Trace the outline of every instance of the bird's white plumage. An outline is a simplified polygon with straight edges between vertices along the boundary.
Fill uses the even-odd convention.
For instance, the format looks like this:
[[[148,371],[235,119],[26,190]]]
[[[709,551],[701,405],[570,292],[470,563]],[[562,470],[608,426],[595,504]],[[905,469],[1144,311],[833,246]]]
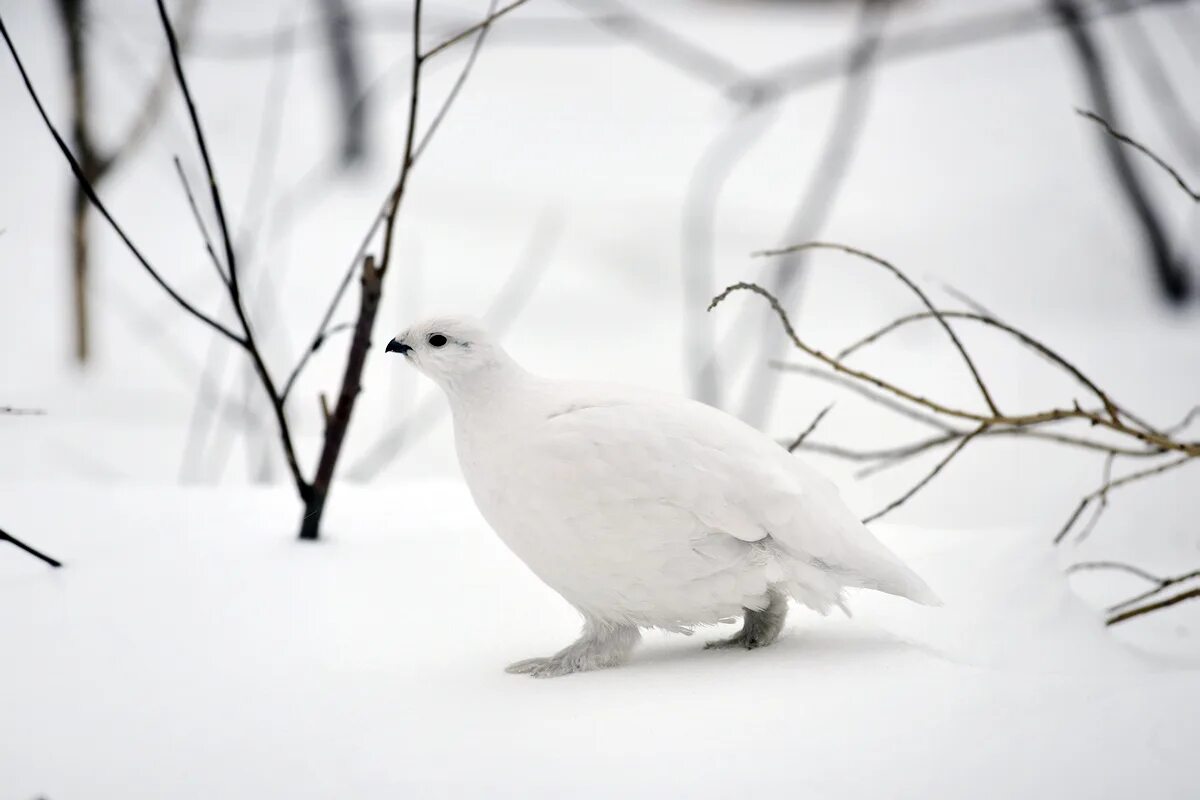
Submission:
[[[925,603],[937,603],[929,587],[858,522],[831,483],[761,433],[724,413],[700,403],[613,385],[545,380],[525,372],[469,321],[442,318],[406,332],[401,340],[416,342],[411,359],[447,391],[453,412],[457,449],[464,476],[483,515],[504,541],[538,576],[589,617],[614,623],[680,629],[721,621],[766,606],[773,586],[821,613],[843,604],[846,587],[877,589]],[[435,330],[450,338],[437,352],[422,342]]]

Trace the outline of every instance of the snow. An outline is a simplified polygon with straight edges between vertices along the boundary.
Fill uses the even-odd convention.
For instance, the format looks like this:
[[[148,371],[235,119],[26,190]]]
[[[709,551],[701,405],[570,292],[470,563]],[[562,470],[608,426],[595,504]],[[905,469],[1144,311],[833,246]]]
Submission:
[[[308,547],[293,542],[299,507],[273,452],[270,426],[242,429],[239,359],[168,303],[107,232],[94,237],[97,362],[84,371],[67,364],[67,173],[5,58],[0,64],[0,404],[46,409],[45,417],[0,417],[0,525],[68,563],[55,572],[0,542],[0,796],[63,799],[451,796],[739,797],[758,789],[823,798],[1193,797],[1200,685],[1200,601],[1104,630],[1102,608],[1145,588],[1127,575],[1063,574],[1072,562],[1112,557],[1167,575],[1200,567],[1200,495],[1194,466],[1118,492],[1090,540],[1054,550],[1046,543],[1102,473],[1099,457],[1020,441],[975,442],[925,491],[875,528],[948,602],[930,612],[868,593],[854,598],[854,619],[794,613],[784,640],[762,653],[703,653],[700,638],[651,634],[627,668],[545,682],[502,673],[511,660],[553,652],[576,634],[575,614],[506,552],[476,514],[459,482],[444,412],[370,481],[341,481],[330,499],[327,541]],[[681,228],[695,166],[736,114],[717,92],[572,19],[567,6],[538,0],[497,27],[456,107],[414,175],[376,342],[437,311],[481,314],[543,225],[548,268],[503,344],[535,372],[684,391]],[[1200,318],[1194,306],[1168,313],[1157,300],[1090,125],[1072,114],[1085,95],[1058,33],[1042,33],[888,64],[878,77],[858,157],[823,235],[889,257],[932,290],[945,280],[1053,345],[1126,405],[1166,425],[1200,401]],[[275,373],[291,366],[395,171],[404,104],[404,58],[391,28],[369,30],[369,75],[381,79],[372,162],[355,174],[329,177],[320,165],[334,147],[320,49],[304,47],[293,61],[271,198],[299,184],[291,227],[279,216],[259,231],[247,281]],[[748,253],[775,245],[824,140],[837,88],[829,83],[790,98],[729,180],[713,213],[714,289],[760,274]],[[169,162],[176,153],[196,176],[196,155],[177,103],[142,151],[113,174],[101,193],[166,275],[202,307],[226,315]],[[663,0],[641,8],[746,68],[771,66],[846,43],[854,16],[844,3],[733,3]],[[188,65],[236,228],[245,222],[270,61],[197,54]],[[831,350],[914,308],[895,283],[842,256],[821,254],[793,311],[803,333]],[[106,133],[119,130],[162,48],[152,8],[140,0],[109,0],[97,6],[96,85]],[[914,429],[812,380],[787,378],[766,430],[792,435],[835,399],[820,438],[865,448],[911,441]],[[912,327],[859,361],[931,396],[977,404],[970,380],[935,328]],[[435,391],[376,350],[346,449],[346,469]],[[994,337],[962,331],[1005,409],[1069,403],[1079,390]],[[52,4],[0,0],[0,9],[56,119],[65,120],[66,96]],[[331,345],[297,387],[292,406],[303,464],[312,467],[321,427],[316,394],[337,384],[343,354]],[[1193,178],[1200,168],[1173,148],[1126,58],[1111,62],[1129,128]],[[213,36],[270,30],[284,13],[307,19],[311,3],[206,1],[201,26]],[[1195,82],[1193,3],[1143,14],[1181,87]],[[847,465],[819,460],[864,516],[904,492],[933,461],[855,482]],[[1140,164],[1181,252],[1196,252],[1200,218],[1167,178]],[[896,6],[895,30],[1028,2],[928,0]],[[192,416],[219,412],[195,387],[205,364],[219,360],[213,389],[232,400],[204,446],[189,450]],[[482,12],[483,0],[428,2],[440,31]],[[464,52],[431,69],[430,99],[447,90]],[[722,381],[733,397],[760,352],[746,349]],[[709,317],[719,334],[757,298],[735,298]],[[1118,42],[1118,22],[1097,27],[1104,42]],[[531,45],[539,29],[562,37]]]
[[[11,798],[322,798],[356,796],[730,797],[763,790],[832,798],[1193,797],[1191,762],[1200,723],[1188,710],[1200,701],[1195,666],[1146,658],[1117,644],[1063,584],[1051,552],[1013,531],[923,532],[881,526],[881,535],[931,581],[947,602],[943,609],[926,609],[881,595],[855,593],[852,619],[796,610],[780,643],[759,652],[712,652],[700,647],[717,629],[691,637],[651,633],[627,667],[542,681],[503,673],[509,661],[556,650],[577,633],[577,616],[498,543],[456,482],[410,483],[385,491],[354,488],[331,515],[329,541],[307,546],[290,541],[293,501],[283,490],[25,488],[0,492],[11,523],[68,563],[58,572],[0,550],[0,627],[4,632],[4,677],[0,690],[0,783]]]

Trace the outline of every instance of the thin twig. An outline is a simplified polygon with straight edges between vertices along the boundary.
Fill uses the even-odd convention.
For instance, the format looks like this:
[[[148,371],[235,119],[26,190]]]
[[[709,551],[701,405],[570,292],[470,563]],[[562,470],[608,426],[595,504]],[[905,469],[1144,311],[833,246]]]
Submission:
[[[1200,442],[1179,442],[1158,432],[1150,432],[1130,427],[1120,420],[1115,420],[1107,413],[1084,409],[1077,402],[1070,408],[1056,408],[1018,415],[988,415],[953,407],[906,390],[872,374],[848,366],[834,357],[804,342],[797,333],[786,311],[772,293],[758,284],[739,282],[728,287],[713,299],[709,306],[710,312],[736,291],[747,291],[757,294],[767,301],[778,317],[788,336],[797,348],[841,373],[881,389],[894,396],[938,414],[979,423],[1017,427],[1028,427],[1061,420],[1076,419],[1085,421],[1134,438],[1146,444],[1160,449],[1183,453],[1191,457],[1200,456]]]
[[[1076,537],[1076,543],[1082,542],[1091,534],[1108,505],[1108,489],[1112,479],[1112,470],[1116,455],[1111,453],[1105,457],[1102,475],[1102,489],[1094,506],[1093,513]]]
[[[191,187],[178,156],[174,156],[173,161],[176,171],[190,208],[191,213],[202,238],[211,263],[216,271],[223,284],[229,287],[230,280],[220,262],[219,258],[216,253],[209,233],[200,213]]]
[[[1178,171],[1146,146],[1114,128],[1106,119],[1093,112],[1081,109],[1076,109],[1076,113],[1100,125],[1109,136],[1147,156],[1151,161],[1173,178],[1177,185],[1195,202],[1200,202],[1200,191],[1192,188],[1179,173]]]
[[[801,447],[810,434],[817,428],[823,419],[833,407],[834,403],[830,403],[819,412],[810,423],[795,439],[792,443],[788,445],[787,450],[790,453]]]
[[[496,20],[527,3],[530,0],[516,0],[493,13],[489,13],[483,20],[450,37],[420,56],[423,61],[433,57],[474,33],[488,26]]]
[[[807,242],[780,249],[757,252],[755,256],[779,256],[809,250],[819,249],[840,251],[866,260],[883,268],[891,273],[914,293],[938,321],[967,366],[989,409],[996,416],[1002,416],[967,351],[941,313],[924,292],[900,270],[888,261],[861,249],[841,244],[824,242]]]
[[[190,122],[206,175],[222,241],[228,278],[228,291],[233,309],[242,327],[243,335],[238,341],[250,359],[275,416],[282,449],[298,494],[306,502],[313,489],[300,468],[284,403],[266,364],[249,320],[242,296],[236,254],[218,182],[200,117],[184,71],[178,41],[163,0],[155,0],[169,49],[176,78],[187,108]]]
[[[901,506],[923,488],[945,468],[966,446],[973,439],[987,430],[988,424],[984,423],[978,428],[962,438],[950,452],[940,460],[928,474],[901,496],[880,510],[863,519],[864,524],[872,522]]]
[[[56,568],[62,567],[62,563],[55,559],[41,552],[0,529],[0,541],[7,541],[20,549],[44,562],[50,566]]]
[[[416,146],[413,153],[413,160],[419,159],[449,111],[467,80],[479,54],[495,17],[495,10],[499,0],[490,0],[490,2],[484,22],[477,35],[463,67],[438,111],[430,123],[420,141]]]
[[[959,431],[932,414],[928,414],[896,400],[891,396],[872,390],[869,385],[839,373],[805,365],[771,360],[768,365],[775,369],[802,374],[812,378],[833,384],[858,395],[897,414],[947,433],[961,433]]]
[[[40,116],[63,156],[67,161],[83,193],[122,241],[128,251],[157,284],[167,293],[170,298],[186,312],[232,342],[240,346],[246,345],[244,339],[222,324],[196,307],[177,292],[162,276],[133,242],[100,199],[80,164],[49,117],[34,87],[3,20],[0,15],[0,31],[23,81],[24,85]]]
[[[1188,463],[1196,460],[1195,456],[1185,455],[1176,459],[1114,479],[1109,480],[1096,490],[1084,496],[1077,507],[1052,541],[1057,545],[1066,537],[1084,510],[1102,496],[1106,496],[1109,491],[1174,469]]]
[[[843,361],[854,353],[897,329],[921,320],[938,319],[943,322],[947,319],[961,319],[980,323],[1004,331],[1049,360],[1067,371],[1096,396],[1115,420],[1121,409],[1115,402],[1077,367],[1062,356],[1032,336],[991,316],[972,312],[938,310],[934,312],[918,312],[897,319],[846,347],[836,354],[836,358]]]
[[[1147,605],[1141,606],[1124,611],[1113,616],[1106,620],[1106,625],[1111,626],[1188,600],[1200,598],[1200,586],[1181,594],[1166,598]]]

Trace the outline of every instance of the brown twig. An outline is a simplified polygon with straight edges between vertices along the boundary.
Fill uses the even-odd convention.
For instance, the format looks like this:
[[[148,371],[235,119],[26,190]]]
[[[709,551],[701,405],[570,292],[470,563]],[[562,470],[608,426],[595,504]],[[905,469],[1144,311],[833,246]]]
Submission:
[[[1114,128],[1108,121],[1096,113],[1081,109],[1076,109],[1077,114],[1100,125],[1108,135],[1120,142],[1131,147],[1146,156],[1156,165],[1170,176],[1184,193],[1188,195],[1194,202],[1200,202],[1200,191],[1192,188],[1185,180],[1178,171],[1146,146]]]
[[[1200,586],[1188,591],[1141,606],[1129,609],[1110,617],[1106,621],[1106,626],[1112,626],[1131,619],[1163,609],[1188,600],[1200,598]]]
[[[904,504],[938,475],[974,438],[987,430],[988,424],[984,423],[978,428],[960,439],[953,449],[936,464],[925,476],[906,492],[883,508],[863,519],[863,523],[869,523],[878,519]]]
[[[915,412],[916,418],[941,426],[941,434],[911,444],[885,450],[857,451],[823,443],[801,441],[795,449],[804,448],[854,460],[875,462],[867,471],[875,472],[927,451],[955,442],[953,447],[926,476],[902,496],[865,520],[870,522],[904,504],[934,479],[972,440],[993,435],[1021,435],[1106,452],[1107,458],[1104,486],[1084,499],[1055,539],[1061,541],[1089,505],[1098,500],[1104,507],[1109,490],[1161,473],[1200,458],[1200,442],[1179,441],[1166,432],[1159,431],[1120,408],[1110,397],[1070,362],[1033,337],[990,316],[968,312],[943,312],[934,307],[921,290],[897,267],[860,249],[814,242],[787,249],[791,251],[816,247],[840,250],[856,255],[888,270],[923,301],[929,311],[895,322],[833,356],[801,340],[779,298],[757,284],[742,282],[730,286],[710,301],[710,311],[737,290],[756,293],[767,301],[794,347],[834,369],[835,375],[805,367],[779,364],[844,384],[873,401]],[[1048,359],[1094,392],[1105,408],[1092,411],[1075,402],[1070,406],[1016,415],[999,413],[981,414],[927,398],[870,373],[847,365],[843,359],[860,347],[917,318],[938,319],[969,366],[985,398],[991,395],[969,356],[946,320],[955,317],[980,321],[1009,333],[1030,350]],[[1134,449],[1041,429],[1049,424],[1079,420],[1137,441],[1144,447]],[[1112,480],[1108,470],[1117,455],[1151,457],[1174,453],[1179,458]],[[960,430],[941,421],[946,417],[975,423],[973,430]]]
[[[1114,479],[1107,480],[1096,490],[1084,497],[1053,540],[1055,544],[1060,543],[1068,534],[1085,509],[1093,503],[1104,497],[1106,502],[1107,495],[1110,490],[1143,480],[1177,468],[1195,460],[1195,456],[1186,454],[1176,459]]]
[[[864,259],[877,265],[891,273],[917,296],[939,323],[964,361],[992,414],[997,417],[1002,416],[974,363],[955,333],[942,314],[923,291],[899,269],[886,260],[858,248],[840,244],[825,242],[808,242],[775,250],[760,251],[752,255],[771,257],[817,249],[840,251]]]
[[[1200,596],[1200,587],[1149,603],[1145,603],[1168,588],[1200,577],[1200,569],[1174,576],[1161,577],[1142,568],[1121,562],[1107,561],[1092,561],[1073,564],[1067,570],[1068,574],[1083,571],[1106,570],[1119,571],[1128,573],[1153,584],[1153,588],[1113,605],[1107,609],[1109,616],[1105,624],[1111,626]]]
[[[1074,419],[1081,420],[1136,439],[1151,446],[1192,456],[1200,456],[1200,442],[1179,442],[1159,432],[1131,427],[1119,418],[1114,420],[1108,412],[1088,410],[1075,403],[1069,408],[1056,408],[1018,415],[998,414],[986,414],[958,408],[917,394],[867,372],[848,366],[838,359],[804,342],[797,333],[786,311],[772,293],[757,284],[740,282],[728,287],[710,302],[710,311],[738,290],[752,292],[766,299],[776,314],[792,342],[797,348],[845,375],[871,385],[907,402],[941,415],[974,422],[1013,427],[1029,427],[1056,421]],[[869,256],[873,264],[882,261]],[[846,248],[847,252],[858,253],[854,248]]]
[[[806,440],[815,430],[824,418],[833,407],[834,404],[830,403],[819,412],[810,423],[787,447],[787,451],[791,453],[802,446]]]
[[[1034,337],[991,316],[972,312],[938,310],[934,312],[919,312],[901,317],[844,348],[836,354],[836,358],[843,361],[857,351],[902,327],[923,320],[938,319],[944,323],[948,319],[961,319],[980,323],[1006,332],[1053,363],[1067,371],[1094,394],[1103,405],[1113,419],[1117,419],[1120,409],[1105,392],[1101,389],[1076,366]]]

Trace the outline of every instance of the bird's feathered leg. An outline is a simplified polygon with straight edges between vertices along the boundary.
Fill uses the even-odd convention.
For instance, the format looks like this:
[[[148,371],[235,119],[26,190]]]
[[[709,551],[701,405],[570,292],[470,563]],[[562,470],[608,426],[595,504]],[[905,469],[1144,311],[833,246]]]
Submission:
[[[617,666],[627,659],[641,637],[638,626],[607,622],[585,615],[585,623],[580,639],[552,656],[526,659],[509,665],[505,670],[510,673],[525,674],[540,678],[555,677],[568,674]]]
[[[739,633],[727,639],[710,642],[705,645],[706,649],[742,648],[747,649],[754,649],[770,645],[777,639],[784,626],[788,608],[787,598],[780,592],[773,588],[769,590],[769,602],[766,608],[761,610],[746,609],[743,626]]]

